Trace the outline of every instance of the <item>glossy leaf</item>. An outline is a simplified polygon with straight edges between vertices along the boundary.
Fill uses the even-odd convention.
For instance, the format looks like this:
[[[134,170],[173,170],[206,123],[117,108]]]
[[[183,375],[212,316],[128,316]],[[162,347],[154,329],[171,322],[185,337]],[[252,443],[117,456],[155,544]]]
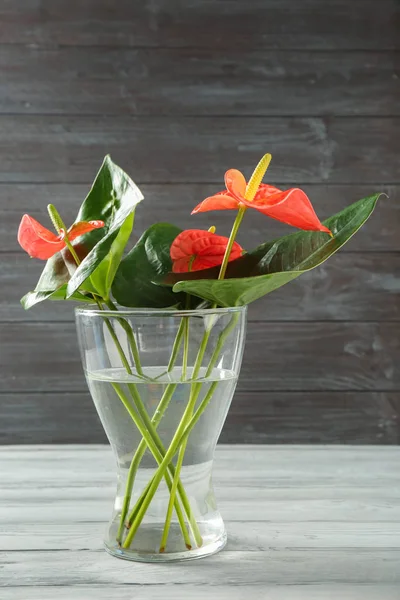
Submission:
[[[75,292],[75,293],[67,299],[66,296],[67,285],[65,284],[56,290],[52,292],[39,292],[33,291],[26,294],[21,300],[22,305],[25,309],[29,309],[36,304],[46,300],[58,301],[65,300],[78,301],[76,302],[83,303],[87,302],[92,304],[94,299],[79,292]]]
[[[120,228],[137,204],[143,197],[140,191],[122,169],[113,163],[110,157],[106,156],[91,188],[79,211],[75,222],[100,220],[104,222],[104,227],[85,234],[72,243],[82,261],[81,266],[77,268],[69,252],[65,250],[56,254],[47,261],[38,283],[34,291],[27,294],[21,301],[24,307],[28,308],[46,299],[59,298],[61,292],[53,297],[53,293],[61,289],[65,299],[77,299],[76,291],[84,289],[90,292],[93,288],[89,278],[91,274],[107,255]],[[91,253],[97,243],[99,247]]]
[[[174,284],[173,291],[190,293],[223,306],[231,306],[248,304],[284,285],[303,273],[320,265],[345,244],[367,220],[373,211],[380,194],[376,194],[355,203],[323,222],[333,232],[333,239],[324,233],[307,231],[298,232],[264,244],[229,264],[225,280],[217,280],[219,269],[215,268],[188,274],[170,274],[165,281],[170,284]]]
[[[156,285],[154,281],[162,280],[172,268],[172,262],[170,256],[170,246],[182,229],[168,223],[159,223],[151,226],[141,237],[134,247],[121,262],[112,287],[112,293],[119,304],[129,307],[138,307],[161,308],[175,305],[182,300],[182,295],[176,294],[168,287]]]
[[[139,189],[124,171],[112,162],[109,156],[106,156],[102,166],[88,195],[82,206],[76,221],[84,221],[98,219],[104,221],[105,227],[101,231],[88,233],[90,243],[94,241],[95,245],[79,266],[70,280],[67,287],[67,296],[72,295],[93,272],[107,255],[121,227],[127,218],[134,210],[143,197]],[[102,238],[96,244],[97,236],[102,231]],[[97,217],[87,217],[97,211]]]
[[[108,299],[110,290],[117,270],[122,259],[123,253],[132,231],[134,219],[134,213],[132,212],[125,220],[120,229],[117,235],[113,241],[109,250],[106,256],[92,274],[90,278],[91,282],[97,291],[104,299]]]

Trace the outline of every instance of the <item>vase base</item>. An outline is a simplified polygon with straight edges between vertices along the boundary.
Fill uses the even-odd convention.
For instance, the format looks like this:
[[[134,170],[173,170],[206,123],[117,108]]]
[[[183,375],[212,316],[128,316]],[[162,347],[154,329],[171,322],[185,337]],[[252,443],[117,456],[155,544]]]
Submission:
[[[105,543],[104,546],[107,552],[113,556],[122,559],[137,562],[160,563],[188,561],[202,558],[213,555],[223,549],[227,541],[226,531],[220,538],[210,543],[208,543],[200,547],[189,550],[185,550],[174,552],[145,552],[133,549],[127,549],[121,548],[118,544],[112,545]]]

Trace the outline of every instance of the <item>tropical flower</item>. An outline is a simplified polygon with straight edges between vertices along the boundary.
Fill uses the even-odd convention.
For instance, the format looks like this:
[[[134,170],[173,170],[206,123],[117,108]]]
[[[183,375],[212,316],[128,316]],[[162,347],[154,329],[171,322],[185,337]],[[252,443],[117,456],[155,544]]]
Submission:
[[[301,189],[293,188],[283,191],[273,186],[266,184],[260,184],[253,200],[249,201],[245,197],[247,183],[243,174],[239,170],[231,169],[226,172],[225,177],[226,190],[205,199],[193,210],[192,214],[214,210],[236,210],[242,207],[254,208],[263,214],[292,226],[305,230],[314,230],[321,231],[331,234],[330,230],[321,223],[317,216],[307,195]]]
[[[97,229],[104,227],[104,222],[99,220],[87,222],[82,221],[73,224],[67,231],[61,230],[59,235],[49,230],[29,215],[25,214],[22,218],[18,232],[18,241],[21,246],[31,257],[46,260],[66,247],[65,237],[67,235],[69,242],[84,234]]]
[[[180,273],[205,269],[222,264],[225,252],[228,242],[228,238],[215,234],[212,230],[210,231],[192,229],[183,231],[176,237],[171,246],[170,251],[170,255],[173,262],[173,273]],[[235,260],[241,256],[243,252],[242,248],[238,243],[234,242],[229,258],[229,261]]]

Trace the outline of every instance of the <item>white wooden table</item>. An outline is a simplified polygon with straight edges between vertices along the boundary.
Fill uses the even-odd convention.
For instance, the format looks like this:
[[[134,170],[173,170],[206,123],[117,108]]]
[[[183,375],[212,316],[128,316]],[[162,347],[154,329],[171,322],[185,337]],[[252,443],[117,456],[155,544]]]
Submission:
[[[227,548],[216,556],[188,563],[161,565],[133,563],[112,558],[102,550],[103,529],[109,516],[114,490],[114,466],[110,448],[103,446],[65,446],[0,447],[1,486],[0,491],[0,600],[130,600],[134,599],[217,600],[359,600],[400,600],[400,447],[220,446],[217,450],[214,481],[221,511],[226,521],[229,535]]]

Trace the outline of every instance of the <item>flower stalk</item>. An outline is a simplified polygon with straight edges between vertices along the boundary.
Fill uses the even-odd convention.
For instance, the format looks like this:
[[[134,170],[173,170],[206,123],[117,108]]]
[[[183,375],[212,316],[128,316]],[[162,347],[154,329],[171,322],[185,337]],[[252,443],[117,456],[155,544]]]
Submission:
[[[179,449],[175,474],[170,494],[165,523],[160,546],[160,552],[164,553],[168,537],[179,478],[186,450],[188,437],[186,437]],[[239,209],[230,234],[223,258],[218,278],[220,280],[224,279],[233,246],[247,207],[242,205]],[[245,196],[250,202],[254,197],[268,167],[271,160],[271,154],[266,154],[260,161],[247,185]],[[154,477],[144,499],[139,499],[140,503],[136,512],[134,508],[135,516],[125,542],[124,547],[135,534],[145,513],[147,504],[151,502],[152,496],[155,492],[154,487],[158,477]],[[189,425],[192,419],[196,402],[201,390],[201,384],[192,384],[191,393],[187,407],[179,427],[185,427]],[[198,376],[211,332],[207,330],[203,337],[193,371],[192,378],[194,382]],[[220,337],[215,348],[215,353],[217,357],[224,342],[225,337]],[[207,369],[207,377],[212,373],[212,358]],[[184,360],[183,373],[186,373],[186,366],[187,357],[184,352]],[[193,263],[193,257],[189,266],[189,270]],[[215,230],[208,231],[213,234]],[[217,386],[212,386],[213,391]],[[226,337],[230,334],[228,330]],[[203,409],[208,404],[208,400]],[[160,465],[158,473],[162,467]],[[197,419],[201,416],[200,412]]]
[[[135,384],[129,382],[127,385],[134,402],[137,413],[133,410],[120,385],[112,382],[112,387],[124,405],[142,436],[142,440],[152,453],[159,465],[165,453],[165,449],[149,416],[142,401]],[[64,224],[56,208],[50,204],[47,209],[57,231],[64,234],[64,242],[79,267],[80,261],[70,241]],[[197,525],[193,519],[188,499],[178,476],[174,489],[178,489],[181,499],[189,520],[196,542],[201,544],[201,537]],[[138,375],[144,375],[135,338],[133,332],[125,319],[117,318],[119,322],[127,333]],[[130,376],[134,374],[126,357],[119,340],[109,320],[105,317],[105,322],[125,369]],[[174,506],[185,542],[186,547],[190,550],[191,546],[189,534],[187,530],[182,510],[179,503],[174,494]],[[101,299],[111,311],[117,311],[116,307],[110,299]],[[167,472],[165,478],[168,487],[171,492],[173,482]],[[93,297],[100,310],[103,310],[101,302],[94,292]],[[175,469],[171,463],[169,468],[175,483]],[[131,478],[134,477],[136,462],[132,469]],[[121,519],[117,537],[119,539],[121,532]],[[129,505],[127,500],[126,505],[126,510]],[[137,461],[140,457],[138,452]]]

